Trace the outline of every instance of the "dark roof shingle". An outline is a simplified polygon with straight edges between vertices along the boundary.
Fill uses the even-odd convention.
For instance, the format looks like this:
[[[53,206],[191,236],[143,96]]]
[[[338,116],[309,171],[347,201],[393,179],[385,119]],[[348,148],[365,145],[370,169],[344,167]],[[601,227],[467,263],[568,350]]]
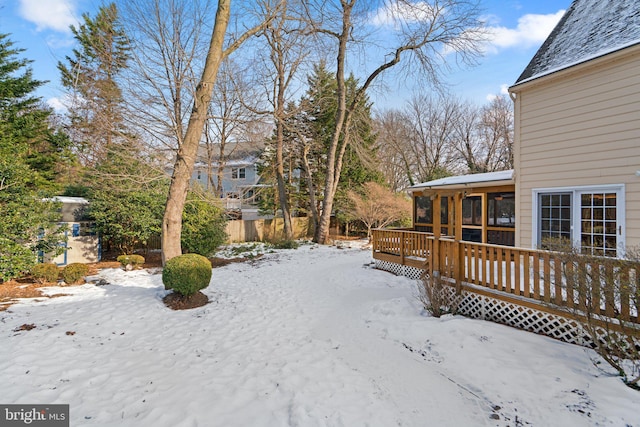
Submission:
[[[615,51],[628,46],[640,43],[640,0],[574,0],[569,8],[517,80],[516,84],[560,70]]]

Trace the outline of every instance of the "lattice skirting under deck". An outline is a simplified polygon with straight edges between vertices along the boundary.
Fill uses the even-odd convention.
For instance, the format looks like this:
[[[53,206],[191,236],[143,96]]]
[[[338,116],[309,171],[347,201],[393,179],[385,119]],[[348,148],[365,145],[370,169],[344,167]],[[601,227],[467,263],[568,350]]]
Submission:
[[[570,343],[591,347],[593,343],[589,336],[577,321],[561,315],[555,314],[492,297],[475,293],[464,289],[460,295],[455,295],[455,289],[448,286],[444,290],[452,293],[451,297],[458,300],[457,313],[470,317],[504,324],[528,331],[549,336]],[[376,260],[375,262],[376,268],[418,280],[425,271],[420,269],[389,262]]]
[[[375,268],[386,271],[390,272],[398,276],[404,276],[414,280],[419,280],[424,272],[424,270],[415,267],[407,266],[387,261],[375,260]]]

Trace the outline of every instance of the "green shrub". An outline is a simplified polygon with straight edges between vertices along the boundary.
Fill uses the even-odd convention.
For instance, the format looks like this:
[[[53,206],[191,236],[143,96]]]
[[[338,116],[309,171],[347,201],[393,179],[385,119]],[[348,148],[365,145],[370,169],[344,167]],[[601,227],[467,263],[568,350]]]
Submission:
[[[58,266],[54,263],[40,263],[32,267],[30,272],[34,279],[39,283],[56,283],[59,275],[59,270]]]
[[[282,240],[273,243],[273,247],[276,249],[297,249],[299,246],[298,242],[294,240]]]
[[[209,196],[189,193],[187,202],[184,208],[181,236],[181,244],[182,248],[185,253],[195,253],[207,257],[211,255],[227,240],[226,227],[227,222],[224,210],[218,206],[219,201],[208,198],[201,200],[196,199],[196,197],[211,197]]]
[[[196,254],[186,254],[173,258],[167,261],[163,269],[162,278],[165,289],[171,289],[184,296],[189,296],[208,286],[212,275],[212,267],[211,263],[206,257]]]
[[[75,284],[80,282],[88,273],[89,269],[87,265],[78,263],[71,263],[64,267],[62,271],[62,276],[66,284]]]
[[[143,256],[135,254],[129,255],[121,255],[117,257],[117,261],[125,268],[130,265],[134,269],[138,268],[144,264],[145,260]]]

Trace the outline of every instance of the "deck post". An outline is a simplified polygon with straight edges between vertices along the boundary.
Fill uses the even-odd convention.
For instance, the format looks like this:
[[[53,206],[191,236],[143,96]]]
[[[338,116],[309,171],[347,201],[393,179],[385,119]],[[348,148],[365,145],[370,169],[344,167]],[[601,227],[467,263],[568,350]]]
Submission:
[[[464,278],[465,260],[465,256],[462,247],[462,206],[463,192],[456,192],[454,196],[454,211],[455,249],[455,255],[454,277],[456,281],[456,289],[459,294],[462,289],[462,283]]]
[[[436,193],[432,198],[433,230],[434,237],[433,252],[431,255],[431,260],[432,270],[434,277],[439,277],[441,266],[440,240],[441,232],[441,195]]]

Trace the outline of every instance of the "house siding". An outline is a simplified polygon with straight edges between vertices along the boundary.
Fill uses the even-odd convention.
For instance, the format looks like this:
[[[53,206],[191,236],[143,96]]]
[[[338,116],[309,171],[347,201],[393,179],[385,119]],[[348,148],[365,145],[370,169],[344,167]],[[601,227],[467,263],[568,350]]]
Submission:
[[[516,184],[518,216],[516,246],[534,247],[536,242],[532,232],[532,190],[539,188],[623,184],[625,189],[625,246],[640,246],[640,178],[635,174],[640,168],[640,48],[636,46],[626,50],[510,89],[516,96]]]
[[[256,185],[259,180],[255,164],[248,164],[235,164],[231,166],[227,165],[223,170],[222,185],[224,194],[232,192],[237,193],[241,193],[249,187]],[[207,168],[204,166],[195,165],[196,166],[192,175],[192,181],[200,184],[206,189],[215,188],[217,185],[217,169],[214,167],[213,176],[213,184],[208,183]],[[237,168],[245,168],[245,178],[232,178],[232,169]]]

